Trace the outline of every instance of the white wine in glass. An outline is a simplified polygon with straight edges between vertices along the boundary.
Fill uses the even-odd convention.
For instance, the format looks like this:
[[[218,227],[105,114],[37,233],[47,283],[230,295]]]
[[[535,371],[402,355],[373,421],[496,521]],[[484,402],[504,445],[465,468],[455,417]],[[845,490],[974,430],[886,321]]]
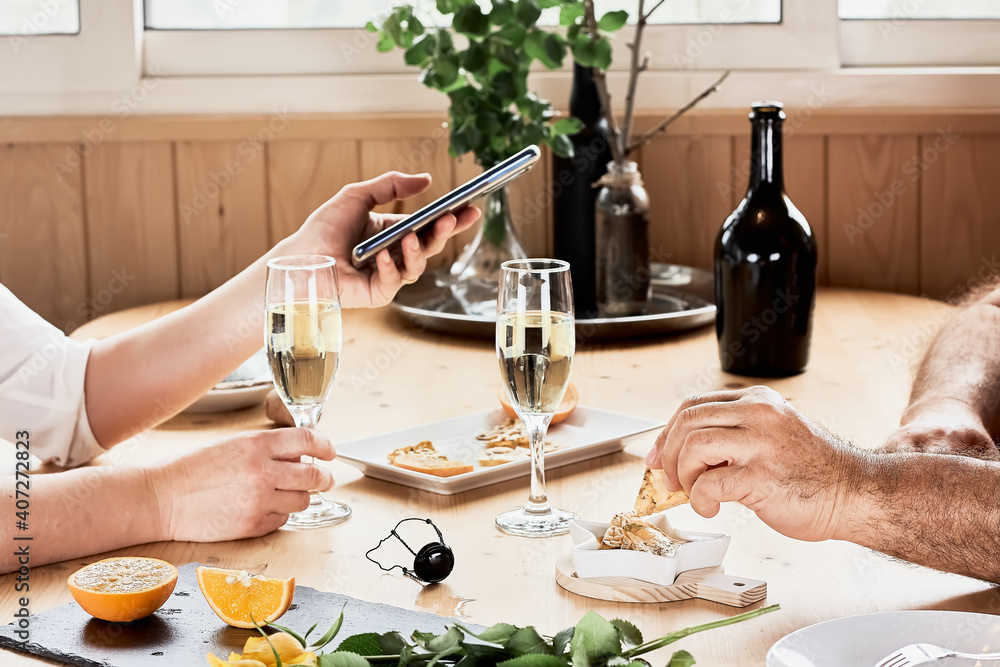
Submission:
[[[504,513],[496,518],[498,528],[508,534],[531,537],[545,537],[567,533],[570,521],[579,517],[573,513],[552,508],[545,493],[544,459],[544,443],[548,426],[567,389],[575,348],[575,334],[572,291],[568,263],[559,260],[529,259],[503,262],[498,294],[496,344],[502,378],[511,403],[527,431],[531,450],[531,486],[528,501],[524,507]]]
[[[268,261],[265,334],[266,348],[277,393],[289,410],[298,427],[315,428],[325,403],[331,393],[338,367],[342,343],[342,323],[335,259],[331,257],[303,255],[274,258]],[[304,529],[330,526],[345,520],[352,514],[349,506],[327,500],[317,490],[310,491],[310,503],[308,509],[290,515],[285,527]],[[311,457],[304,457],[306,463],[314,463]]]

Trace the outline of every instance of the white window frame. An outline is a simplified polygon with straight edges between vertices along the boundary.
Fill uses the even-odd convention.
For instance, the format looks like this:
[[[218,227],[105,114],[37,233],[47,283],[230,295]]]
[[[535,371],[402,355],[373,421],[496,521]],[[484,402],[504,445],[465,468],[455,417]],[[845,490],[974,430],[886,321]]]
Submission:
[[[377,54],[373,37],[362,28],[313,30],[144,31],[142,0],[79,0],[81,29],[78,35],[36,35],[9,49],[0,44],[0,115],[121,115],[125,109],[138,114],[267,113],[279,108],[292,113],[440,112],[446,105],[446,97],[418,83],[413,69],[403,65],[401,51]],[[698,93],[726,67],[735,70],[720,92],[704,101],[703,107],[743,108],[755,99],[777,98],[791,105],[850,107],[1000,107],[1000,40],[995,40],[1000,21],[869,20],[840,20],[835,0],[784,0],[781,24],[697,24],[649,26],[643,48],[651,51],[651,68],[640,86],[639,108],[676,108]],[[540,68],[532,75],[532,89],[562,107],[568,96],[571,79],[568,66],[554,73]],[[625,90],[628,29],[615,42],[615,64],[608,80],[618,101]]]
[[[143,74],[141,63],[141,49],[143,33],[141,0],[79,0],[80,33],[49,35],[42,34],[0,36],[0,92],[31,92],[43,94],[57,94],[76,91],[118,90],[135,84]]]
[[[144,55],[146,70],[168,76],[311,75],[401,73],[407,72],[400,51],[382,55],[375,50],[375,37],[361,28],[346,29],[242,30],[148,30],[145,35]],[[809,0],[783,0],[781,23],[724,23],[725,16],[720,14],[719,21],[697,24],[649,25],[645,31],[644,48],[651,52],[651,70],[784,69],[834,68],[839,66],[836,2]],[[628,60],[627,43],[630,27],[614,43],[614,69],[624,69]]]

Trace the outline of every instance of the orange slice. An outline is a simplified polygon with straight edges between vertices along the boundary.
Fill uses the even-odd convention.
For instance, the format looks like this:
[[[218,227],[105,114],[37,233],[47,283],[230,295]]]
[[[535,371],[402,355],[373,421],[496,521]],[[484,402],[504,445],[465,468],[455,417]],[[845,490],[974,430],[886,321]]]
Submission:
[[[115,557],[97,561],[74,572],[67,581],[72,596],[85,611],[96,618],[112,622],[129,622],[151,615],[165,603],[173,591],[178,577],[178,571],[172,564],[155,558],[137,557]]]
[[[576,407],[579,399],[578,392],[574,384],[570,382],[567,387],[565,394],[559,405],[553,415],[551,424],[557,424],[567,419]],[[499,399],[505,413],[517,421],[519,419],[507,395],[505,388],[501,387],[499,394]]]
[[[239,628],[254,628],[254,620],[259,625],[264,625],[278,619],[287,611],[293,600],[295,584],[294,577],[283,579],[252,575],[243,570],[230,570],[201,566],[196,571],[200,589],[212,610],[228,625]]]

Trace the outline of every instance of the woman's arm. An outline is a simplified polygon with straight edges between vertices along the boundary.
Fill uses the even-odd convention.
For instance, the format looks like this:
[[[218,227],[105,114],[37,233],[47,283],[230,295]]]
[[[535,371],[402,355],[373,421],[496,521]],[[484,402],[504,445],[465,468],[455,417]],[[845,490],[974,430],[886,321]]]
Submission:
[[[990,459],[1000,459],[1000,453],[993,441],[1000,437],[1000,289],[995,289],[983,297],[977,299],[954,316],[935,339],[922,362],[912,389],[909,404],[902,417],[900,428],[890,436],[884,448],[888,451],[919,451],[947,454],[961,454]]]
[[[297,254],[329,254],[337,259],[344,308],[386,305],[402,284],[414,281],[426,267],[426,258],[441,251],[449,237],[472,224],[479,212],[473,209],[438,219],[433,233],[421,243],[413,234],[403,240],[403,260],[398,268],[386,249],[377,257],[377,269],[356,270],[349,262],[349,252],[357,242],[400,217],[370,213],[376,205],[411,197],[430,186],[428,175],[411,176],[392,172],[370,181],[349,185],[310,216],[302,228],[228,282],[190,306],[148,324],[97,342],[91,351],[86,374],[85,389],[87,412],[93,433],[103,447],[110,447],[175,415],[207,391],[263,345],[264,291],[267,259],[274,256]]]
[[[32,541],[15,541],[7,534],[4,543],[12,546],[0,553],[0,574],[17,570],[21,564],[16,547],[28,544],[31,567],[134,545],[167,540],[209,542],[254,537],[273,531],[284,523],[289,513],[307,508],[310,489],[327,490],[333,486],[332,474],[324,467],[285,460],[307,454],[329,461],[336,453],[325,435],[306,429],[280,429],[239,435],[178,456],[142,466],[121,465],[81,468],[59,473],[0,477],[0,507],[6,516],[15,516],[17,484],[28,480],[31,503],[28,525]]]

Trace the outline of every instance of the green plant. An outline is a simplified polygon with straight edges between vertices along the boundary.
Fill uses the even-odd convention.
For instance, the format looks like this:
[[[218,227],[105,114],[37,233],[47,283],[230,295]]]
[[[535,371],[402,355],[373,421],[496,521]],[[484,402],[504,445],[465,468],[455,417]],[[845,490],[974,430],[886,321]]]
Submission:
[[[560,68],[569,50],[580,64],[607,69],[611,61],[611,46],[608,36],[626,23],[626,11],[607,12],[590,33],[581,27],[585,4],[580,0],[493,0],[485,13],[474,0],[436,0],[436,8],[449,24],[442,26],[425,26],[412,5],[397,6],[378,24],[369,21],[366,29],[378,34],[377,50],[385,52],[402,47],[406,64],[421,68],[422,83],[449,96],[450,155],[457,156],[471,152],[480,166],[488,168],[530,144],[548,144],[557,156],[572,157],[573,146],[567,137],[581,130],[581,121],[571,117],[556,118],[550,103],[529,92],[527,79],[530,67],[535,60],[550,69]],[[558,7],[563,30],[547,31],[537,25],[543,9]]]
[[[589,610],[577,624],[548,637],[542,635],[533,627],[518,627],[503,622],[477,633],[455,623],[440,635],[415,631],[408,642],[399,632],[358,634],[344,639],[334,652],[317,655],[317,667],[406,667],[410,665],[453,667],[650,667],[650,663],[640,657],[693,634],[741,622],[780,609],[776,604],[720,620],[679,630],[654,640],[644,641],[641,631],[629,621],[620,619],[609,621]],[[665,667],[690,667],[696,661],[688,651],[675,651]],[[331,628],[311,648],[317,650],[329,644],[343,625],[344,609]],[[315,624],[303,637],[289,629],[272,623],[271,626],[290,634],[305,647]],[[278,667],[282,664],[278,653],[272,646]],[[468,642],[466,634],[480,641]]]

